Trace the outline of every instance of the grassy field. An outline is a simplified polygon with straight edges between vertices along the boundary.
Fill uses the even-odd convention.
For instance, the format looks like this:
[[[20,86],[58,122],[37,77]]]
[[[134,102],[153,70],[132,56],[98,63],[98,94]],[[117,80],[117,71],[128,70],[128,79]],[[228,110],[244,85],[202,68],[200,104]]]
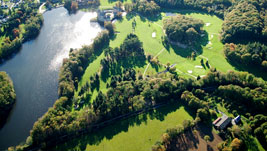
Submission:
[[[176,105],[169,105],[160,108],[156,110],[133,117],[122,121],[118,121],[111,125],[101,129],[96,132],[92,134],[78,138],[74,139],[73,140],[55,148],[55,150],[73,150],[80,151],[78,150],[97,151],[107,150],[110,151],[118,151],[122,150],[133,151],[146,151],[151,150],[152,145],[161,138],[161,135],[165,132],[167,128],[172,128],[179,124],[182,124],[183,120],[192,118],[185,110],[182,106]]]
[[[105,9],[112,8],[115,4],[115,3],[119,1],[115,0],[100,0],[100,5],[101,3],[100,9]],[[126,2],[131,2],[131,0],[121,0],[121,2],[125,3]]]
[[[225,58],[222,50],[223,46],[219,39],[219,34],[222,24],[222,20],[217,17],[201,13],[194,13],[191,11],[181,11],[179,12],[171,12],[174,13],[178,13],[193,17],[199,19],[203,20],[205,24],[204,29],[208,34],[208,40],[201,47],[197,52],[199,53],[195,60],[188,59],[187,57],[191,55],[192,51],[193,50],[189,50],[175,47],[176,46],[171,47],[167,50],[162,44],[161,38],[164,33],[162,28],[163,24],[163,20],[167,18],[166,13],[161,13],[161,16],[152,20],[147,19],[139,16],[129,15],[125,16],[122,20],[115,23],[117,33],[114,39],[110,41],[110,46],[114,48],[119,46],[123,41],[129,33],[133,32],[138,35],[139,39],[143,42],[143,46],[146,54],[150,54],[154,56],[158,56],[159,61],[164,65],[168,63],[172,64],[176,64],[177,73],[188,78],[196,78],[199,74],[199,76],[203,76],[210,70],[207,68],[205,69],[201,67],[200,60],[204,58],[204,61],[208,60],[211,67],[214,67],[218,70],[225,72],[229,70],[234,70],[234,68],[227,62]],[[89,65],[85,71],[85,73],[79,83],[78,92],[83,85],[89,80],[90,76],[99,71],[100,67],[100,61],[104,58],[104,54],[101,54],[98,58]],[[150,73],[154,74],[161,71],[165,70],[164,67],[157,68],[150,66],[148,66],[146,74]],[[100,80],[100,90],[104,92],[106,91],[106,82]],[[143,74],[148,64],[148,61],[146,66],[140,67],[134,67],[137,71]],[[132,23],[135,19],[137,25],[134,31],[132,29]],[[94,99],[97,93],[96,89],[91,98]],[[152,33],[156,33],[156,37],[152,37]],[[110,3],[105,1],[103,2]],[[110,79],[106,80],[109,81]]]

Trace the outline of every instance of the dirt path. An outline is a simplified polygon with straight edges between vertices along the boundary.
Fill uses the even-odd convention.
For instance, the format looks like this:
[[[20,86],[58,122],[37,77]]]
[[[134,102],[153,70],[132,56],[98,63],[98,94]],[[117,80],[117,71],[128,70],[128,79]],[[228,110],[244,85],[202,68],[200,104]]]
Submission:
[[[144,80],[145,76],[147,70],[150,65],[150,63],[149,63],[146,68],[143,74],[143,78]],[[157,55],[153,57],[153,59],[160,55],[165,49],[164,48],[160,50],[160,53],[159,51]]]
[[[42,8],[46,3],[46,2],[42,4],[39,8],[39,13],[41,14],[45,12],[45,10],[42,10]]]
[[[168,150],[190,151],[218,151],[217,144],[223,141],[221,137],[213,131],[211,130],[206,130],[201,128],[197,128],[197,132],[196,133],[191,130],[186,131],[185,133],[175,139],[170,143],[172,144],[168,146]],[[207,135],[210,137],[210,141],[207,142],[204,140],[204,136]]]

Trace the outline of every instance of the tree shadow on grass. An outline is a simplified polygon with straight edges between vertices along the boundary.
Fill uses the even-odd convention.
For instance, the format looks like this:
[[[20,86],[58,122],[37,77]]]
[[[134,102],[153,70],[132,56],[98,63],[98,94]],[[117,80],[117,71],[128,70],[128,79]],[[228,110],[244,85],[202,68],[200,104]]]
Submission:
[[[151,67],[155,69],[157,71],[155,72],[159,72],[160,65],[152,63],[151,62]]]
[[[174,9],[166,9],[166,8],[162,10],[163,12],[178,13],[184,15],[189,15],[193,13],[198,14],[204,15],[217,16],[213,14],[211,14],[202,10],[198,10],[194,9],[195,10],[191,9],[187,9],[185,8],[180,10]]]
[[[246,148],[246,150],[259,151],[258,145],[257,144],[253,138],[254,137],[248,136],[247,137],[243,137],[242,141],[243,140],[244,141]],[[261,143],[264,148],[265,150],[266,148],[266,146],[264,147],[263,143]]]
[[[124,2],[127,0],[108,0],[109,3],[118,2],[119,2],[119,1],[123,3]]]
[[[185,130],[183,134],[179,135],[174,139],[173,138],[171,142],[168,146],[168,150],[172,150],[187,151],[190,149],[195,148],[197,148],[197,144],[199,144],[199,138],[194,134],[192,129],[187,129],[189,130]]]
[[[128,68],[143,67],[146,65],[146,60],[145,56],[136,56],[132,57],[122,58],[116,63],[112,63],[108,69],[102,71],[101,74],[101,78],[104,82],[108,81],[106,80],[113,75],[121,75],[123,71],[124,68]]]
[[[141,21],[146,22],[147,20],[153,22],[155,22],[163,19],[161,14],[159,13],[158,15],[150,16],[146,16],[139,14],[136,15],[140,16]]]
[[[137,14],[131,12],[126,14],[126,18],[128,21],[135,17],[136,15]]]
[[[169,104],[153,110],[148,111],[142,114],[133,116],[123,120],[119,120],[105,127],[93,130],[91,131],[94,131],[85,135],[71,140],[63,144],[59,147],[54,148],[54,150],[86,150],[86,146],[89,144],[90,145],[99,145],[103,139],[111,140],[114,136],[122,132],[127,132],[129,128],[130,127],[134,126],[138,126],[144,123],[146,124],[149,119],[153,120],[156,119],[162,121],[163,121],[168,114],[174,112],[181,107],[181,104],[175,103],[173,104]]]
[[[264,72],[263,68],[261,71],[261,67],[254,66],[254,68],[252,65],[248,65],[248,66],[243,64],[243,63],[236,62],[228,59],[228,61],[235,69],[239,71],[248,72],[256,76],[257,77],[259,77],[266,81],[267,79],[267,72]]]
[[[214,139],[214,137],[212,131],[212,125],[210,121],[209,123],[211,124],[205,124],[201,123],[197,125],[197,129],[199,132],[199,134],[203,139],[207,134],[210,138],[210,140],[208,140],[212,142]]]
[[[168,47],[171,47],[177,55],[181,55],[180,56],[185,58],[190,57],[191,57],[192,53],[195,52],[196,54],[196,56],[201,55],[203,52],[203,47],[207,45],[208,43],[208,34],[205,30],[204,32],[202,35],[203,35],[196,43],[191,45],[192,46],[187,45],[187,48],[182,48],[181,46],[174,44],[170,44],[170,42]],[[169,49],[166,50],[169,51]]]

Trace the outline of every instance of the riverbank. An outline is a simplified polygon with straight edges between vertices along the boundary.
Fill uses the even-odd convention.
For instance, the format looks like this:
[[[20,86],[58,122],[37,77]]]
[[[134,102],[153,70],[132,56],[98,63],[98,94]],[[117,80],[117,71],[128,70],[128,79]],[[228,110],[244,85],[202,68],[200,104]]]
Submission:
[[[17,145],[27,139],[35,121],[43,115],[48,109],[48,108],[53,106],[54,102],[58,97],[57,93],[58,85],[58,77],[59,69],[62,63],[63,58],[67,57],[69,52],[70,48],[79,48],[83,45],[91,43],[93,38],[103,29],[98,24],[94,23],[90,23],[90,18],[96,17],[96,13],[86,12],[79,12],[73,15],[69,15],[65,8],[60,8],[54,9],[43,14],[44,18],[44,23],[39,35],[36,39],[23,43],[20,51],[10,59],[0,65],[0,71],[6,71],[12,79],[17,96],[16,104],[14,106],[5,124],[1,130],[0,128],[0,150],[6,149],[10,146]]]
[[[15,104],[16,96],[12,80],[11,79],[5,72],[0,71],[0,86],[1,84],[0,91],[0,96],[1,94],[0,103],[0,129],[1,129],[7,118],[14,104]]]

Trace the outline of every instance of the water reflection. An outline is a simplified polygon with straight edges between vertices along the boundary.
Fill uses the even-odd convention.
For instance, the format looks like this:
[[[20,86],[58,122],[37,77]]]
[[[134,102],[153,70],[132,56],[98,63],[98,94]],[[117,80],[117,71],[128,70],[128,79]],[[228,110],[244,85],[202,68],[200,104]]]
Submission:
[[[58,74],[63,58],[67,57],[70,48],[79,48],[83,45],[91,43],[93,39],[102,28],[96,23],[90,23],[90,19],[96,16],[96,13],[80,12],[74,15],[69,15],[63,7],[46,12],[44,15],[44,24],[38,37],[34,40],[23,44],[22,49],[15,57],[0,65],[0,70],[6,71],[10,76],[12,78],[17,96],[17,101],[5,125],[0,131],[0,150],[5,149],[9,146],[16,145],[22,141],[24,141],[29,134],[29,132],[32,127],[34,122],[46,112],[53,104],[57,97]]]

